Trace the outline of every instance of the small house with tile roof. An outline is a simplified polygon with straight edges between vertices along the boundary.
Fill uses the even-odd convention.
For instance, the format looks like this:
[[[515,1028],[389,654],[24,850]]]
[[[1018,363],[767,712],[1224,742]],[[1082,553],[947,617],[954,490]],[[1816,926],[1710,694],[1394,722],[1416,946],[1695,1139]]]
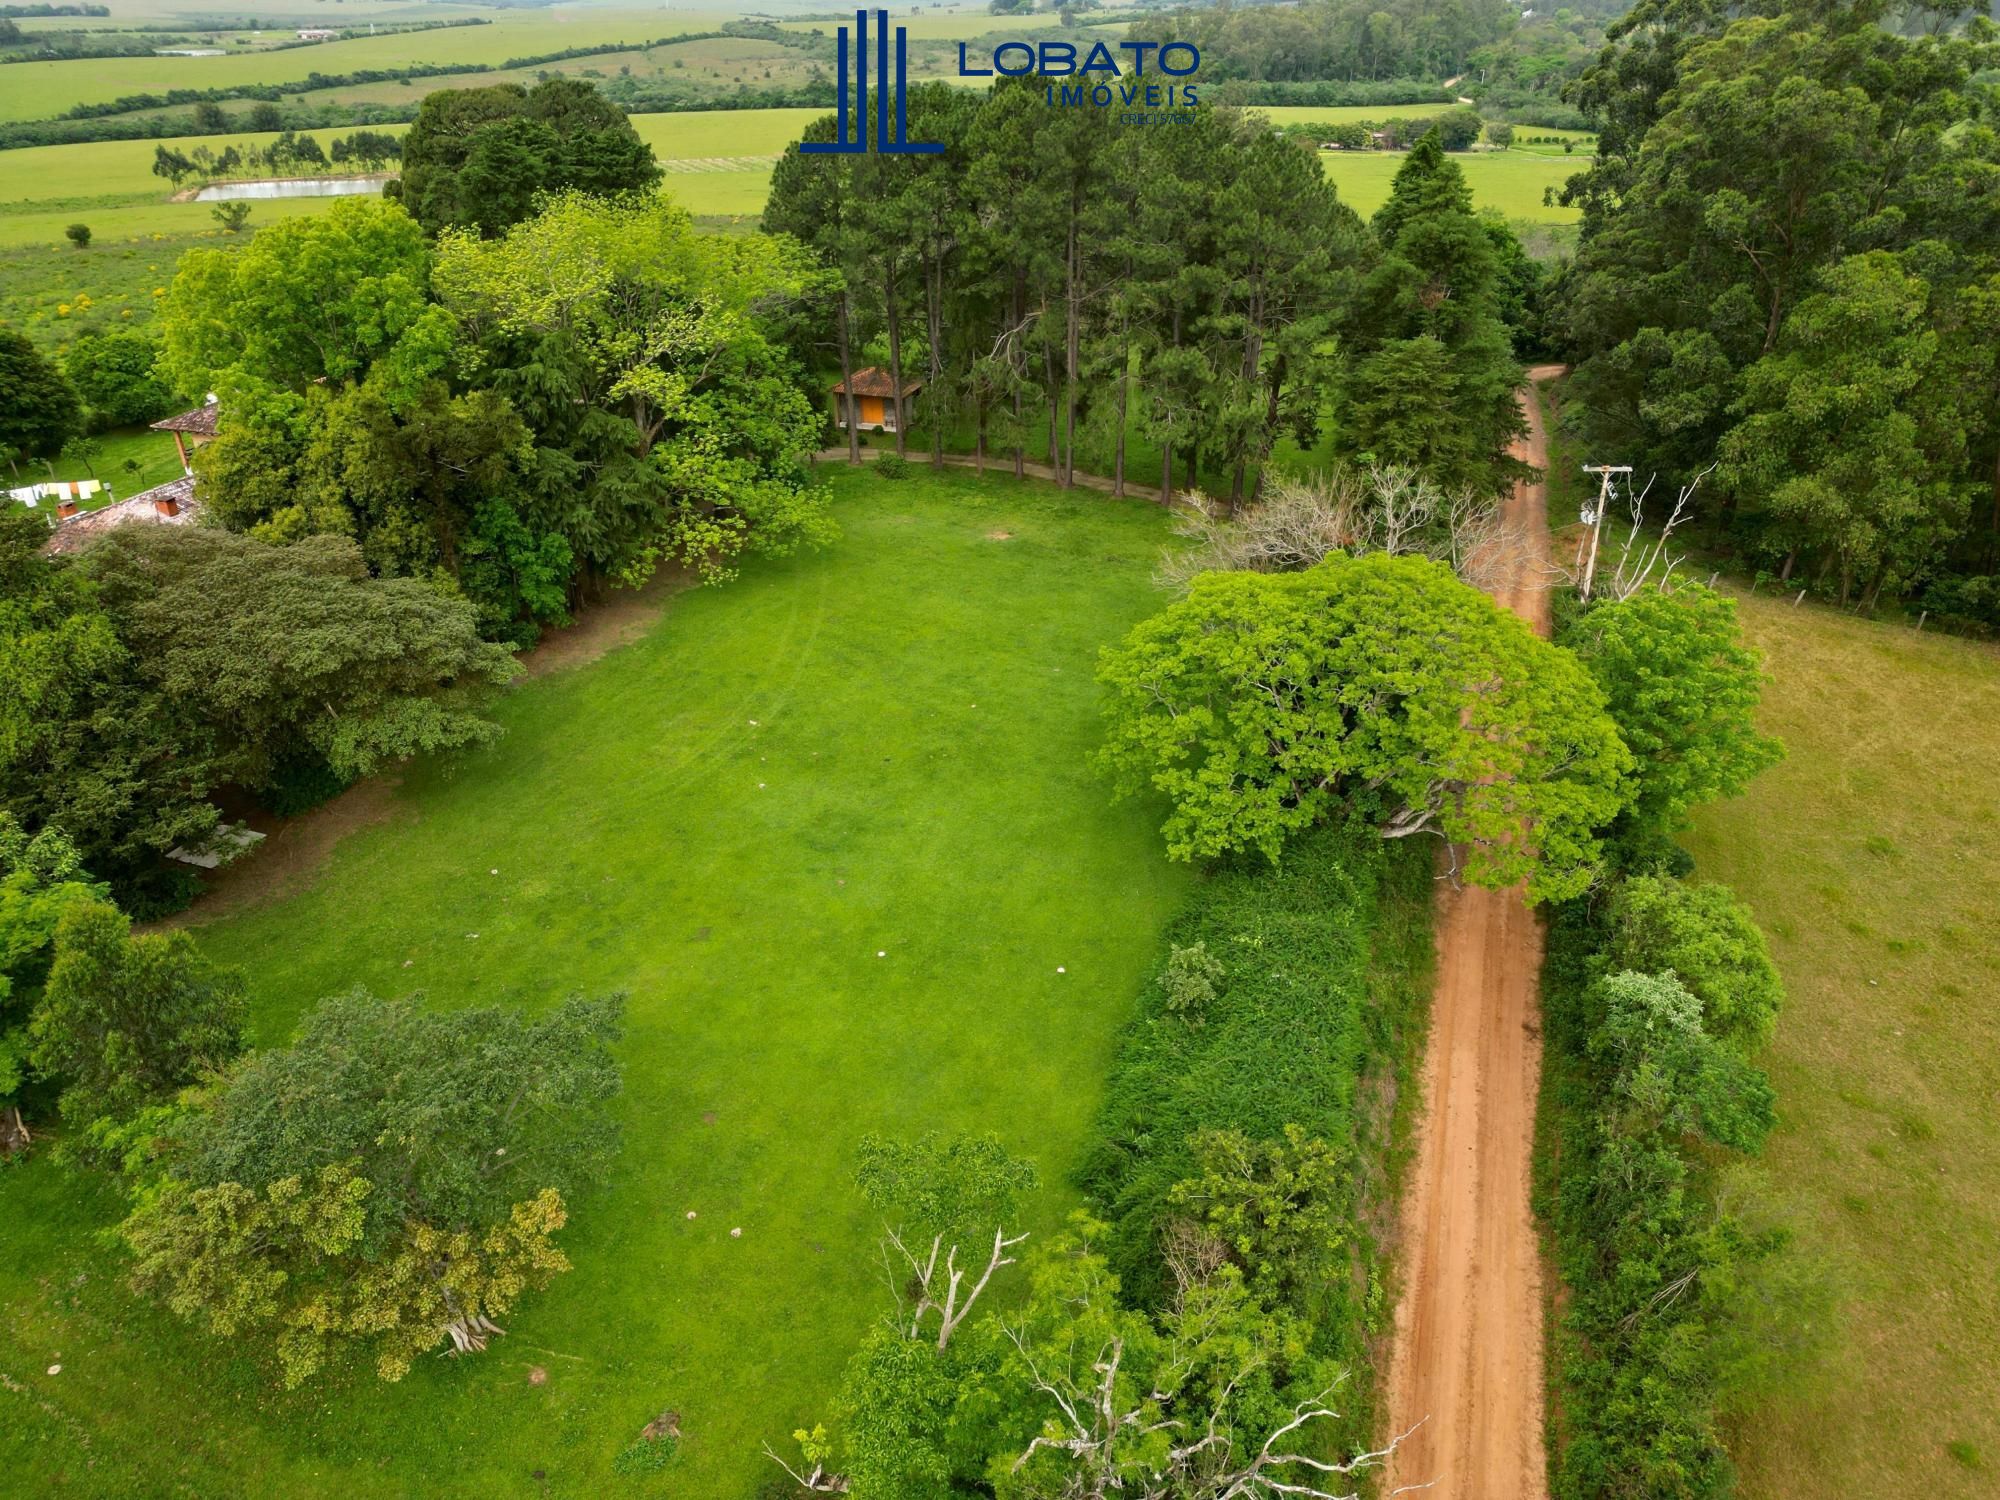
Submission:
[[[908,428],[909,402],[922,387],[923,381],[905,378],[900,384],[887,372],[877,367],[867,367],[832,387],[835,423],[844,430],[850,426],[858,430],[872,429],[891,432]]]

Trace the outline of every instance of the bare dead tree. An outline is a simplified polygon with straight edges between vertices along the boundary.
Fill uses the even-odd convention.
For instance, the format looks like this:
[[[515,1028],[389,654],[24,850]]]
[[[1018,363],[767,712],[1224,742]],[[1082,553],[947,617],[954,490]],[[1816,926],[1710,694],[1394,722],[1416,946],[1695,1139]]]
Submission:
[[[763,1450],[767,1457],[780,1466],[802,1490],[814,1493],[846,1494],[851,1484],[845,1476],[827,1473],[823,1462],[813,1461],[809,1473],[802,1473],[796,1469],[766,1443]]]
[[[922,1338],[924,1318],[933,1311],[940,1317],[936,1345],[940,1352],[945,1350],[997,1270],[1015,1262],[1009,1251],[1029,1238],[1026,1232],[1009,1238],[1003,1228],[996,1228],[992,1248],[983,1271],[968,1285],[969,1269],[958,1265],[959,1247],[955,1244],[945,1246],[943,1234],[934,1236],[925,1254],[912,1251],[895,1228],[887,1230],[881,1249],[884,1267],[899,1303],[898,1326],[907,1338]],[[908,1276],[899,1276],[892,1252],[906,1265]],[[902,1311],[906,1288],[914,1289],[907,1314]]]
[[[1448,492],[1413,471],[1398,467],[1335,468],[1309,476],[1281,476],[1271,479],[1262,498],[1232,520],[1226,506],[1196,491],[1180,497],[1178,534],[1196,545],[1166,552],[1155,577],[1162,586],[1183,591],[1197,574],[1209,571],[1291,572],[1309,568],[1334,552],[1425,556],[1449,565],[1466,582],[1482,587],[1512,572],[1529,545],[1525,531],[1507,522],[1498,502],[1463,491]]]
[[[1691,517],[1693,500],[1701,482],[1718,466],[1713,462],[1679,489],[1673,504],[1656,534],[1647,532],[1645,522],[1646,505],[1657,476],[1650,477],[1644,487],[1628,496],[1629,523],[1624,529],[1614,569],[1594,580],[1594,595],[1619,603],[1650,587],[1671,592],[1675,573],[1685,561],[1685,554],[1672,551],[1672,535]],[[1580,580],[1575,566],[1556,560],[1549,565],[1551,573],[1574,587]]]
[[[1304,1431],[1314,1423],[1339,1416],[1326,1402],[1332,1387],[1294,1407],[1292,1415],[1247,1456],[1236,1453],[1239,1436],[1230,1425],[1230,1404],[1239,1383],[1257,1368],[1254,1360],[1237,1372],[1196,1429],[1179,1417],[1165,1415],[1170,1399],[1162,1392],[1120,1397],[1118,1378],[1125,1351],[1122,1338],[1109,1340],[1089,1367],[1093,1380],[1080,1385],[1062,1371],[1045,1371],[1022,1330],[1004,1329],[1028,1370],[1031,1385],[1055,1404],[1056,1414],[1013,1463],[1016,1474],[1042,1452],[1061,1454],[1071,1462],[1055,1500],[1106,1500],[1113,1495],[1141,1500],[1272,1500],[1301,1496],[1308,1500],[1356,1500],[1355,1492],[1327,1487],[1376,1466],[1393,1454],[1410,1433],[1400,1434],[1385,1447],[1338,1462],[1302,1452]],[[1170,1433],[1164,1456],[1135,1470],[1132,1439]],[[1428,1484],[1398,1487],[1394,1495],[1427,1488]]]

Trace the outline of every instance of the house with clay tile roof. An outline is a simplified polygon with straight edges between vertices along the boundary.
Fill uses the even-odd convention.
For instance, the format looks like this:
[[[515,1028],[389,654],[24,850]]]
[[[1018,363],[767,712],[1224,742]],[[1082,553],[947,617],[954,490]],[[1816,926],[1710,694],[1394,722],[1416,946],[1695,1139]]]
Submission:
[[[832,389],[835,424],[844,429],[850,425],[858,429],[872,428],[891,432],[907,427],[910,400],[921,389],[923,381],[904,378],[899,389],[895,378],[878,367],[869,367],[856,372],[848,379],[834,384]]]
[[[203,509],[193,498],[196,481],[191,474],[96,510],[77,512],[60,519],[41,551],[52,556],[73,555],[113,529],[136,524],[191,525],[199,520]]]

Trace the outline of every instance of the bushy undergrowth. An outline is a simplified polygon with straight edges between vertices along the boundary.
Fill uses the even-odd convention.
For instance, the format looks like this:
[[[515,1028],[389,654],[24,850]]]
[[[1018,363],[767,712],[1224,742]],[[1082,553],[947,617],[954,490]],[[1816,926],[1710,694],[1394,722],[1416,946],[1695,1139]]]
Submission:
[[[1376,1314],[1372,1246],[1356,1225],[1362,1205],[1389,1173],[1384,1158],[1392,1143],[1388,1109],[1372,1110],[1363,1099],[1365,1081],[1382,1079],[1381,1102],[1391,1104],[1409,1077],[1430,976],[1430,850],[1384,843],[1365,827],[1320,826],[1292,840],[1278,869],[1250,860],[1212,874],[1166,935],[1166,958],[1139,998],[1139,1013],[1121,1047],[1080,1181],[1112,1229],[1103,1246],[1126,1296],[1139,1306],[1157,1306],[1172,1285],[1161,1241],[1176,1213],[1174,1187],[1201,1175],[1204,1132],[1236,1132],[1252,1142],[1281,1141],[1290,1126],[1327,1145],[1342,1162],[1345,1276],[1334,1277],[1315,1316],[1314,1345],[1361,1374],[1364,1339]],[[1174,958],[1198,946],[1219,969],[1205,971],[1213,990],[1195,1014],[1174,1004],[1186,964]]]
[[[1753,923],[1726,889],[1644,874],[1558,911],[1551,923],[1544,976],[1545,1087],[1537,1170],[1537,1204],[1551,1227],[1565,1298],[1554,1333],[1552,1368],[1556,1437],[1552,1487],[1557,1500],[1720,1500],[1735,1493],[1735,1476],[1717,1424],[1721,1410],[1799,1356],[1816,1318],[1801,1302],[1817,1295],[1783,1250],[1787,1234],[1742,1204],[1755,1198],[1735,1189],[1744,1159],[1757,1153],[1773,1119],[1771,1089],[1748,1055],[1766,1034],[1778,984]]]

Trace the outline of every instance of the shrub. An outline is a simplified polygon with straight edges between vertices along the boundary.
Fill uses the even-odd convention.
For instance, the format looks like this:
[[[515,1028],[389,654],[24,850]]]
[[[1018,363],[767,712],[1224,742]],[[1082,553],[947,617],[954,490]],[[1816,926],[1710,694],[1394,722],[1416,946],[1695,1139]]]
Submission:
[[[1198,941],[1188,947],[1172,946],[1168,960],[1161,973],[1160,984],[1166,1009],[1193,1024],[1200,1024],[1209,1004],[1216,997],[1218,984],[1226,973],[1220,961],[1210,954],[1205,941]]]
[[[678,1445],[670,1438],[650,1438],[642,1436],[631,1443],[616,1456],[613,1462],[613,1470],[621,1476],[638,1477],[664,1470],[670,1464]]]
[[[907,458],[892,452],[884,452],[876,460],[873,466],[875,473],[883,479],[898,480],[908,477],[912,468]]]
[[[1610,932],[1604,955],[1609,969],[1673,973],[1701,1004],[1701,1023],[1709,1033],[1747,1054],[1767,1042],[1784,993],[1762,932],[1746,907],[1727,886],[1712,883],[1696,885],[1658,876],[1637,876],[1621,883],[1609,904]]]
[[[87,224],[73,223],[64,230],[65,236],[77,250],[87,249],[91,242],[92,232]]]

